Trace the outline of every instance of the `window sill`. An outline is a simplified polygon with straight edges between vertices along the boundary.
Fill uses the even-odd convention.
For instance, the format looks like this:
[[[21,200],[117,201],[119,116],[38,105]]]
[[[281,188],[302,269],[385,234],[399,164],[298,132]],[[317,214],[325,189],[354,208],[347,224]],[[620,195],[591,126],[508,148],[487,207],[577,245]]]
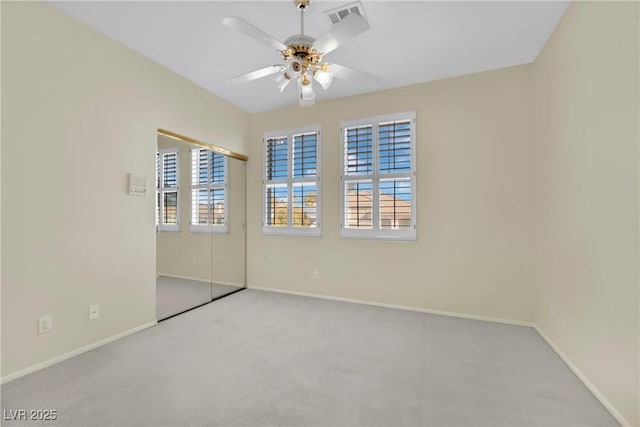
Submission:
[[[263,227],[262,233],[266,236],[298,237],[322,237],[321,229],[317,228],[297,229],[288,228],[282,227],[283,228],[269,227]]]
[[[415,230],[406,231],[389,233],[390,232],[382,232],[378,230],[375,231],[371,230],[346,230],[342,229],[340,235],[341,239],[358,240],[367,240],[390,241],[402,241],[413,242],[417,241],[417,234]]]

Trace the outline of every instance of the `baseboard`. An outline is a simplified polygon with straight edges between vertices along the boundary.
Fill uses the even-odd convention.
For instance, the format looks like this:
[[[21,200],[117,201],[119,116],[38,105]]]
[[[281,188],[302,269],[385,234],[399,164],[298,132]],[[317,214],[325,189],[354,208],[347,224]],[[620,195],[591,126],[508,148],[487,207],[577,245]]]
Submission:
[[[418,307],[390,304],[376,302],[364,300],[338,297],[320,294],[294,291],[280,289],[253,285],[248,285],[247,288],[252,289],[279,293],[310,297],[336,301],[360,304],[386,308],[390,308],[408,311],[447,316],[474,320],[478,320],[504,324],[528,327],[535,327],[533,323],[508,319],[497,318],[475,315],[429,309]]]
[[[236,287],[243,288],[244,286],[243,284],[235,283],[236,282],[216,281],[212,282],[209,280],[205,280],[198,278],[168,274],[158,273],[157,277],[163,276],[166,277],[178,279],[188,280],[200,282],[207,284],[212,284],[210,283]]]
[[[604,395],[573,362],[549,337],[538,325],[534,325],[534,329],[543,339],[556,353],[561,359],[573,372],[614,418],[624,427],[632,427],[632,424],[625,419],[625,418]]]
[[[162,276],[165,277],[179,279],[187,280],[205,283],[209,284],[211,280],[205,280],[200,278],[185,276],[169,274],[162,273],[158,273],[157,276],[158,277]]]
[[[158,321],[153,321],[109,337],[93,343],[72,351],[36,364],[31,366],[9,374],[2,377],[0,383],[4,384],[56,364],[63,361],[107,344],[119,339],[156,325]]]

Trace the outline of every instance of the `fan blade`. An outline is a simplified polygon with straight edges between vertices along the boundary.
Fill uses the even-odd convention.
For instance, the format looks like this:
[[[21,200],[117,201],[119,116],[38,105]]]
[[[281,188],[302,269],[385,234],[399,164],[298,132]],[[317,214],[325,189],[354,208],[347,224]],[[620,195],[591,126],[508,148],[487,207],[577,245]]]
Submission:
[[[287,46],[285,45],[247,21],[239,17],[232,16],[230,17],[225,17],[222,22],[225,25],[233,29],[241,32],[279,51],[287,49]]]
[[[284,66],[280,65],[275,65],[267,67],[261,69],[250,72],[227,80],[230,84],[238,84],[247,82],[265,77],[280,72],[284,71]]]
[[[356,14],[351,14],[346,16],[343,20],[332,26],[331,29],[322,35],[314,42],[313,46],[316,50],[324,55],[332,51],[341,45],[369,29],[369,22],[363,17]]]
[[[378,76],[348,67],[333,63],[329,63],[328,71],[333,72],[334,76],[343,79],[350,79],[364,81],[373,84],[379,83],[380,79]]]

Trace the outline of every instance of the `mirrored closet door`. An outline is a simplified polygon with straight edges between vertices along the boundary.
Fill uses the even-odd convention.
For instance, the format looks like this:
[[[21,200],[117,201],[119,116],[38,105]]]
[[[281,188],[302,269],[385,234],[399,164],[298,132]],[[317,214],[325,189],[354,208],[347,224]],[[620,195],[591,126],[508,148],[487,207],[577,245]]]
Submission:
[[[228,208],[229,219],[226,223],[226,232],[215,232],[215,223],[212,227],[211,240],[212,270],[212,283],[211,290],[213,299],[229,294],[245,287],[245,255],[246,251],[245,244],[245,192],[246,162],[236,158],[225,156],[226,163],[227,179],[225,196],[227,197],[225,204]],[[214,217],[214,223],[218,220]]]
[[[245,163],[246,157],[212,145],[205,144],[165,130],[159,130],[157,140],[158,148],[156,156],[156,187],[157,319],[164,320],[245,288]]]

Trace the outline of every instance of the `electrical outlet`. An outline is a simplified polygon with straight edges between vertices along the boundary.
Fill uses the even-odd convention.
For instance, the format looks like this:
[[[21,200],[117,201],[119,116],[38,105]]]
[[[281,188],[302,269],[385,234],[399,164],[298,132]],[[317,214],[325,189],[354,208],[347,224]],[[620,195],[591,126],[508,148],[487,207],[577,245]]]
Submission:
[[[38,333],[41,334],[48,332],[52,329],[52,317],[50,316],[45,316],[38,318]]]
[[[99,305],[97,304],[93,305],[90,305],[89,308],[89,320],[91,320],[99,318]]]
[[[318,270],[314,270],[312,274],[314,280],[318,280],[319,278],[319,272]]]

